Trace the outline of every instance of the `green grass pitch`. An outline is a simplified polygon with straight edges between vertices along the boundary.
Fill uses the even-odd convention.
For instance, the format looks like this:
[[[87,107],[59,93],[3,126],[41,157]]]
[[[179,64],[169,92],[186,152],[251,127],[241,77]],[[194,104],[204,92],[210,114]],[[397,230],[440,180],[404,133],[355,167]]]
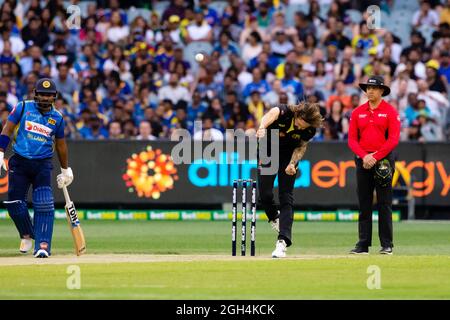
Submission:
[[[88,248],[88,254],[79,258],[73,256],[72,239],[65,221],[56,221],[52,257],[48,259],[35,259],[28,255],[24,256],[18,253],[19,240],[12,221],[3,219],[0,223],[0,298],[5,299],[246,299],[450,299],[450,222],[404,222],[394,223],[395,250],[393,256],[382,256],[377,253],[379,246],[376,223],[374,226],[373,246],[369,256],[351,256],[347,254],[356,242],[358,224],[347,222],[294,222],[294,245],[288,249],[288,259],[270,259],[276,238],[266,221],[257,221],[257,257],[231,257],[231,222],[181,221],[82,221]],[[79,266],[81,288],[73,290],[67,288],[68,265]],[[368,273],[368,266],[377,266],[380,271],[380,289],[368,289],[367,283],[372,274]]]

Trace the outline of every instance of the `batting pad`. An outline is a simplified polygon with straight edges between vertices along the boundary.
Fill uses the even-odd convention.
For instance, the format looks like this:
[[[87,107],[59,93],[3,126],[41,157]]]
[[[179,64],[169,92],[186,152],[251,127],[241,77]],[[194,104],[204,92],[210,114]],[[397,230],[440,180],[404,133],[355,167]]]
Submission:
[[[34,223],[35,245],[35,252],[41,248],[40,245],[41,242],[46,242],[49,246],[45,249],[50,255],[51,247],[51,243],[53,230],[54,216],[54,204],[52,191],[51,187],[37,187],[33,192]]]
[[[28,210],[26,202],[22,200],[13,200],[11,201],[3,201],[6,207],[11,218],[14,222],[21,238],[25,235],[28,235],[34,238],[33,226]]]

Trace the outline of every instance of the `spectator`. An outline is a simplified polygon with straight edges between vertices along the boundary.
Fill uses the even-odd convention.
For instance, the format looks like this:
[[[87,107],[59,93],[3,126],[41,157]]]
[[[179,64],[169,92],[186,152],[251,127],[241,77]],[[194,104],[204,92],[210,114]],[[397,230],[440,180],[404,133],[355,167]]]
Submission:
[[[450,84],[450,53],[448,52],[442,52],[441,55],[441,61],[439,69],[439,75],[445,77],[447,85]]]
[[[436,27],[439,23],[439,16],[435,10],[431,9],[430,1],[426,0],[422,0],[421,3],[420,9],[414,13],[412,20],[412,23],[414,27],[424,26]]]
[[[399,113],[401,113],[405,110],[408,103],[408,97],[410,93],[417,93],[418,89],[416,81],[411,79],[408,72],[405,66],[401,68],[397,67],[396,72],[398,77],[392,82],[391,89],[391,95],[392,100],[396,100],[397,102]]]
[[[245,62],[247,64],[253,59],[257,57],[262,51],[262,40],[258,32],[254,31],[249,35],[247,42],[243,47],[242,50],[242,58]]]
[[[286,63],[285,66],[284,74],[285,74],[284,78],[282,80],[282,88],[288,92],[292,94],[298,99],[302,100],[303,98],[304,93],[303,86],[301,82],[294,78],[294,76],[296,73],[296,65],[291,63]]]
[[[162,16],[162,21],[166,21],[170,18],[168,17],[175,15],[181,18],[183,20],[185,16],[185,12],[186,8],[183,0],[171,0],[171,2],[164,12]]]
[[[257,33],[259,37],[259,39],[264,39],[265,41],[264,33],[265,31],[258,26],[257,18],[254,16],[249,16],[247,20],[247,22],[244,29],[240,35],[239,42],[240,47],[243,48],[249,37],[253,32]]]
[[[183,100],[189,103],[190,99],[189,92],[186,87],[179,85],[179,79],[178,74],[172,73],[170,76],[169,81],[167,86],[162,87],[159,91],[158,97],[160,101],[167,99],[171,100],[173,104],[176,104],[178,101]]]
[[[53,78],[58,91],[67,101],[72,102],[74,94],[78,93],[78,84],[71,74],[69,74],[69,67],[66,63],[62,63],[57,65],[58,75]]]
[[[441,76],[440,77],[438,73],[439,67],[439,62],[435,60],[432,59],[426,63],[426,74],[427,78],[426,80],[431,91],[436,91],[441,93],[444,95],[448,94],[447,93],[447,89],[446,85]]]
[[[138,130],[135,125],[134,123],[135,122],[130,119],[123,122],[123,138],[126,139],[134,139],[136,136],[138,132]]]
[[[284,30],[278,30],[275,35],[275,39],[271,43],[271,49],[274,54],[282,58],[286,56],[288,52],[294,49],[294,48],[293,44],[289,41]]]
[[[326,104],[327,108],[327,110],[330,110],[334,101],[338,100],[342,103],[344,107],[344,111],[351,107],[351,96],[347,93],[347,89],[344,82],[341,80],[337,80],[335,83],[335,87],[334,92],[328,99]]]
[[[233,54],[238,55],[238,50],[234,45],[230,43],[231,39],[231,34],[227,31],[222,31],[219,36],[219,43],[215,46],[214,51],[219,53],[221,57],[222,56],[227,56]]]
[[[256,126],[258,127],[263,116],[266,110],[265,105],[262,99],[261,100],[261,95],[258,90],[253,90],[251,93],[250,99],[248,105],[248,109],[250,113],[256,121]]]
[[[208,23],[204,18],[203,10],[197,9],[195,12],[195,19],[193,23],[187,27],[186,43],[189,43],[197,41],[201,41],[210,42],[213,40],[213,32],[211,27]]]
[[[426,101],[422,99],[418,100],[417,98],[417,94],[411,93],[408,97],[408,105],[406,109],[405,110],[405,116],[408,124],[410,127],[417,118],[419,114],[425,114],[430,115],[431,111],[430,110],[426,105]]]
[[[246,98],[249,97],[252,92],[256,90],[260,92],[261,96],[269,92],[270,91],[270,87],[266,80],[265,81],[262,77],[261,71],[257,68],[254,68],[252,72],[253,78],[252,82],[248,84],[245,88],[243,92],[243,96]]]
[[[450,105],[448,98],[437,91],[433,91],[429,90],[429,86],[425,80],[418,80],[418,99],[422,99],[426,101],[426,105],[430,110],[430,114],[433,118],[443,120],[445,119],[445,115]]]
[[[287,26],[285,20],[285,15],[283,11],[279,11],[274,14],[274,23],[271,27],[270,37],[272,39],[276,38],[277,33],[281,31],[283,32],[290,41],[294,41],[298,39],[297,29],[293,27]]]
[[[350,39],[343,34],[344,28],[344,24],[341,20],[336,22],[336,27],[332,29],[330,29],[330,31],[326,37],[325,36],[324,45],[327,46],[332,45],[336,46],[339,50],[343,50],[347,47],[352,45]]]
[[[295,95],[290,92],[288,92],[282,88],[282,85],[281,80],[277,79],[273,81],[272,86],[272,90],[265,94],[262,98],[264,102],[268,105],[273,106],[279,103],[281,94],[286,94],[288,99],[287,103],[291,104],[295,104],[297,101]]]
[[[55,104],[67,121],[65,137],[94,139],[107,138],[107,123],[119,122],[124,135],[131,139],[140,132],[136,126],[149,121],[154,137],[167,138],[175,129],[186,127],[193,132],[195,120],[200,119],[221,132],[228,128],[240,128],[251,135],[259,119],[262,105],[296,103],[303,99],[320,105],[322,117],[330,119],[315,139],[326,140],[343,136],[335,133],[339,122],[337,105],[344,105],[343,116],[348,119],[350,113],[360,102],[357,84],[369,74],[382,75],[391,88],[390,103],[396,107],[404,124],[404,133],[422,141],[439,140],[439,132],[432,127],[444,128],[450,104],[448,100],[448,85],[450,78],[450,48],[449,1],[425,1],[417,13],[392,7],[391,19],[396,20],[400,14],[406,18],[412,30],[407,46],[402,41],[404,36],[393,30],[372,30],[366,26],[367,14],[363,13],[363,23],[353,23],[348,14],[349,9],[363,10],[374,1],[309,1],[309,12],[287,12],[299,4],[306,4],[305,0],[285,1],[229,1],[221,13],[213,9],[210,0],[188,1],[172,0],[160,18],[155,10],[147,17],[139,16],[130,21],[124,8],[130,5],[140,8],[142,4],[135,1],[126,4],[116,0],[89,4],[83,14],[80,31],[67,29],[65,8],[60,1],[41,2],[34,1],[5,1],[0,10],[0,101],[0,115],[4,116],[18,100],[32,98],[34,85],[41,76],[55,79],[64,98],[59,98]],[[193,73],[184,46],[194,41],[205,41],[213,46],[213,51],[204,55],[204,59],[196,64]],[[422,117],[418,120],[417,100],[421,100]],[[98,129],[92,116],[102,122]],[[323,14],[324,5],[330,6],[328,13]],[[420,22],[416,26],[412,24],[413,18]],[[436,11],[440,14],[440,21],[436,20]]]
[[[120,43],[126,40],[130,33],[129,27],[123,23],[125,22],[123,22],[119,11],[113,11],[111,14],[110,24],[106,31],[106,36],[108,40],[114,43]]]
[[[34,16],[29,19],[27,26],[22,30],[22,38],[24,42],[29,46],[31,45],[35,45],[43,49],[48,43],[50,39],[48,34],[48,30],[43,27],[41,21],[38,16]]]
[[[10,44],[10,49],[11,53],[13,56],[17,56],[24,51],[26,47],[24,42],[22,38],[18,36],[11,34],[11,28],[7,26],[5,22],[3,22],[3,26],[0,27],[0,31],[1,35],[0,40],[0,52],[4,52],[4,46],[5,42],[9,42]]]
[[[427,142],[436,142],[443,141],[443,133],[442,126],[433,118],[429,114],[425,112],[425,113],[420,112],[417,118],[420,124],[420,129],[421,137],[420,141]]]
[[[108,132],[103,126],[101,119],[100,119],[95,115],[90,115],[87,122],[79,130],[79,132],[82,138],[88,140],[98,140],[107,139],[108,137]],[[91,113],[87,112],[88,116]]]
[[[153,135],[152,134],[152,130],[151,123],[148,121],[144,121],[141,121],[139,125],[139,134],[136,136],[136,140],[138,140],[153,141],[157,139],[157,137]]]
[[[211,1],[209,0],[199,0],[199,7],[202,11],[204,15],[205,19],[210,26],[213,27],[219,22],[219,16],[216,10],[210,6]]]
[[[124,135],[123,137],[122,131],[121,124],[119,121],[113,121],[109,123],[108,128],[108,139],[115,140],[123,139]]]
[[[305,39],[307,35],[315,35],[317,31],[315,25],[310,18],[305,15],[305,13],[299,11],[295,13],[294,18],[295,33],[293,34],[288,33],[289,36],[294,36],[294,35],[299,39]],[[283,17],[284,19],[284,14]]]
[[[394,38],[391,32],[386,32],[383,38],[384,42],[379,44],[377,48],[377,52],[382,53],[380,52],[384,52],[385,47],[390,49],[391,59],[396,64],[400,63],[400,59],[402,48],[400,44],[396,43],[395,44]]]
[[[194,133],[194,135],[193,139],[199,141],[199,140],[204,141],[222,141],[224,138],[223,133],[219,130],[213,128],[213,119],[206,117],[204,117],[202,124],[202,130],[200,130]]]
[[[332,73],[328,73],[325,68],[325,62],[322,60],[320,60],[316,62],[314,74],[315,88],[316,86],[317,90],[321,91],[327,96],[330,91],[331,91],[334,78]]]
[[[448,23],[450,26],[450,0],[447,0],[445,5],[443,9],[441,10],[440,15],[440,23]]]
[[[304,90],[303,94],[306,99],[309,96],[316,96],[318,101],[322,102],[326,101],[324,95],[321,91],[316,89],[315,81],[314,77],[310,76],[307,76],[304,81]]]
[[[339,100],[334,100],[331,106],[330,114],[325,118],[325,122],[327,122],[328,127],[330,136],[334,140],[346,140],[347,138],[349,123],[348,119],[343,114],[344,107],[343,103]]]
[[[367,51],[369,48],[376,47],[379,45],[379,41],[376,35],[372,33],[370,29],[368,27],[365,21],[364,21],[359,24],[360,30],[360,34],[355,36],[352,40],[352,47],[355,48],[359,48],[363,50],[363,51]]]

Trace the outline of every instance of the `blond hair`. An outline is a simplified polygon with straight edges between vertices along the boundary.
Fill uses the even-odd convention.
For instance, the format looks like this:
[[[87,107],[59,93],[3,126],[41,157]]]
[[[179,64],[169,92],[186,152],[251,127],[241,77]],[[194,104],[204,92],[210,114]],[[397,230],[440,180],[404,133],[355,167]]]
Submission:
[[[324,119],[320,113],[320,108],[318,103],[301,102],[296,105],[289,105],[288,107],[294,114],[294,118],[300,118],[315,128],[320,128],[322,125]]]

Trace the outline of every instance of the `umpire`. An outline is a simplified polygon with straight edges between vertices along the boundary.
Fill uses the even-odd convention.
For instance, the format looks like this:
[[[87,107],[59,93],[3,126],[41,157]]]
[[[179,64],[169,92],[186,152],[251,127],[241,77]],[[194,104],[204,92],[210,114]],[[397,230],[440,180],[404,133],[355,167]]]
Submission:
[[[367,95],[368,101],[355,109],[351,115],[349,130],[348,145],[355,155],[358,199],[359,203],[359,240],[354,249],[349,252],[353,254],[367,254],[372,242],[372,209],[374,188],[376,190],[379,219],[378,229],[381,246],[380,254],[392,254],[393,242],[392,207],[392,176],[395,169],[395,164],[392,152],[399,142],[400,132],[400,119],[396,109],[381,98],[390,94],[390,88],[384,84],[384,79],[380,76],[371,76],[366,83],[360,83],[360,87]]]

